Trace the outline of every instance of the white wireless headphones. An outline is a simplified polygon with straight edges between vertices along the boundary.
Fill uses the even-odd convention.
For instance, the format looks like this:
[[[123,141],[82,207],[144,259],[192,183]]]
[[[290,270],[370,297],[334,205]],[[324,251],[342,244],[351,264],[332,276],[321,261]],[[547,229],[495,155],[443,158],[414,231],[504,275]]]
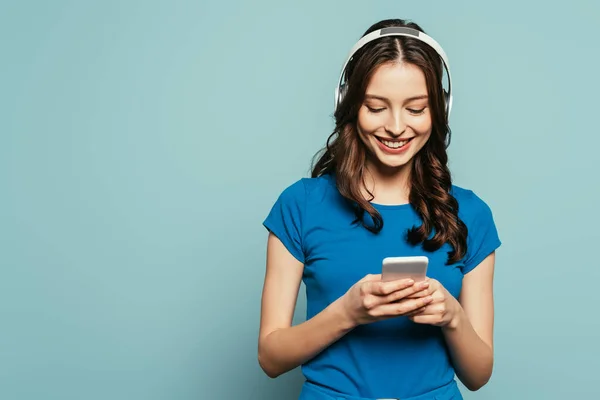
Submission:
[[[347,65],[357,51],[365,45],[370,42],[386,36],[405,36],[417,39],[427,44],[435,50],[442,60],[448,77],[448,91],[443,89],[445,105],[446,118],[449,119],[452,106],[451,81],[450,71],[447,57],[443,49],[434,39],[422,32],[412,28],[404,27],[389,27],[371,32],[360,39],[352,48],[342,69],[338,83],[335,92],[335,104],[334,109],[337,109],[347,91],[347,82],[343,81],[345,77],[345,72]]]

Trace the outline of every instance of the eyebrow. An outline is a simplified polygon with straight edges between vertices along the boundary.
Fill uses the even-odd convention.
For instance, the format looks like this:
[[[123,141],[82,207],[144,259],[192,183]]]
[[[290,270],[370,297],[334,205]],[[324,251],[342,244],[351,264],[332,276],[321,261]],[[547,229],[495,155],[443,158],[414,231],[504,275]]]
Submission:
[[[375,99],[384,101],[389,102],[389,101],[390,100],[385,97],[372,94],[367,94],[366,93],[365,98],[370,99]],[[428,97],[428,95],[417,95],[419,96],[414,96],[407,99],[406,100],[406,101],[410,101],[423,99],[427,99]]]

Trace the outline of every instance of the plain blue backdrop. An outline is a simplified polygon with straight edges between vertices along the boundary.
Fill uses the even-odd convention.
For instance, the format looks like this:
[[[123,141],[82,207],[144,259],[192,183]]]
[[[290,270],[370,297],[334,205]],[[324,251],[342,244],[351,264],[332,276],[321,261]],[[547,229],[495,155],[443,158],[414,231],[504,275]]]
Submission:
[[[449,57],[454,86],[453,137],[450,154],[455,183],[475,190],[493,209],[503,245],[497,256],[496,293],[496,363],[492,382],[475,394],[464,392],[467,399],[566,399],[600,397],[597,375],[600,371],[598,300],[599,195],[598,138],[600,6],[591,1],[536,2],[348,1],[92,1],[4,1],[0,6],[0,315],[0,399],[12,400],[294,399],[302,380],[298,369],[272,381],[263,374],[255,360],[267,233],[260,224],[282,189],[308,172],[312,155],[322,147],[332,128],[333,94],[342,63],[352,45],[371,24],[382,18],[412,18],[441,43]],[[301,291],[295,322],[303,321],[306,299]]]

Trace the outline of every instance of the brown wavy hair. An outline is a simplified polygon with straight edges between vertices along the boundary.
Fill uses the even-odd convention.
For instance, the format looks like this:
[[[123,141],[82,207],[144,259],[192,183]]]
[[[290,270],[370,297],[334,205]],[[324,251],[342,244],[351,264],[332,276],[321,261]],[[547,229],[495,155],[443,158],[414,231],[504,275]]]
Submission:
[[[448,264],[457,262],[466,254],[467,227],[458,216],[458,202],[451,194],[452,179],[447,163],[448,159],[446,149],[451,133],[445,113],[442,88],[443,66],[439,55],[425,43],[409,37],[387,36],[369,43],[355,53],[346,70],[347,92],[334,114],[335,128],[327,140],[326,145],[313,159],[312,178],[327,174],[334,175],[339,192],[355,206],[356,221],[372,232],[377,233],[383,228],[383,219],[370,202],[374,196],[369,192],[371,199],[365,199],[362,190],[367,188],[365,184],[367,151],[357,132],[358,112],[363,103],[367,86],[375,70],[382,64],[400,61],[418,66],[425,75],[432,119],[432,132],[427,142],[414,158],[410,175],[410,187],[409,202],[422,220],[421,226],[414,226],[407,231],[406,240],[413,245],[421,244],[425,251],[436,251],[448,242],[453,248],[448,254]],[[385,27],[408,27],[424,32],[418,24],[400,19],[391,19],[381,21],[371,26],[363,35]],[[365,223],[365,212],[371,216],[372,224]]]

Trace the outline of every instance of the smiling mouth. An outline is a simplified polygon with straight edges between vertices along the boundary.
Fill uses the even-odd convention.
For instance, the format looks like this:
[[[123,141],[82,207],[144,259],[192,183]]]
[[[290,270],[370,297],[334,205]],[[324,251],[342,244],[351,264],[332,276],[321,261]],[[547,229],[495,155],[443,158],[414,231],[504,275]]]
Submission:
[[[410,138],[402,140],[393,140],[385,139],[375,136],[377,140],[383,144],[387,147],[391,149],[397,149],[402,147],[411,141],[414,138]]]

